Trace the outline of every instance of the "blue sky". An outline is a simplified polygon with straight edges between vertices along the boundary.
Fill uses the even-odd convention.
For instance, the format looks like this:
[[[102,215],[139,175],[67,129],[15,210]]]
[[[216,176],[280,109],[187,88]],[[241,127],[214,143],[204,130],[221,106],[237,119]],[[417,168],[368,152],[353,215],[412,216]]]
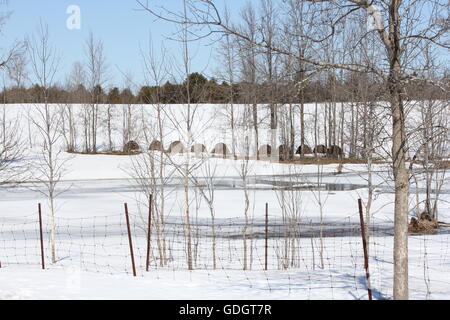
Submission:
[[[0,34],[0,50],[6,50],[16,40],[21,40],[35,31],[41,20],[48,24],[52,42],[58,49],[62,57],[58,80],[63,81],[75,61],[85,61],[85,42],[90,32],[103,41],[109,68],[109,81],[108,86],[122,86],[123,73],[132,73],[134,82],[138,85],[142,85],[144,81],[140,48],[147,49],[150,33],[155,53],[159,52],[158,48],[163,44],[175,60],[180,57],[181,48],[178,42],[167,40],[166,36],[170,35],[175,29],[175,25],[162,21],[157,21],[148,13],[140,10],[136,0],[0,0],[0,12],[12,12],[12,15]],[[211,40],[190,44],[193,57],[192,72],[203,72],[209,77],[214,76],[219,64],[213,52],[214,48],[210,46]],[[71,5],[78,5],[81,10],[81,30],[69,30],[66,26],[66,22],[69,17],[66,9]],[[246,0],[220,0],[222,5],[226,2],[230,8],[232,17],[236,17],[240,8],[244,5]],[[181,0],[149,0],[150,5],[161,4],[170,9],[179,9]],[[259,1],[250,0],[256,5]]]
[[[136,83],[141,84],[143,80],[142,66],[140,48],[148,48],[149,36],[151,34],[153,45],[156,51],[162,44],[176,56],[180,49],[180,44],[176,42],[167,40],[165,36],[170,34],[175,27],[167,22],[157,21],[147,13],[138,10],[138,5],[135,0],[40,0],[36,1],[24,0],[0,0],[0,12],[11,11],[12,15],[3,30],[0,40],[2,50],[6,49],[14,40],[23,38],[27,35],[32,34],[38,25],[40,20],[48,24],[52,43],[56,45],[62,57],[60,74],[58,78],[62,80],[75,61],[83,61],[85,57],[85,41],[91,30],[97,38],[103,40],[110,73],[110,84],[120,86],[122,79],[121,72],[131,72]],[[213,75],[215,62],[207,43],[195,43],[192,48],[192,52],[195,52],[193,64],[196,68],[191,71],[204,71],[208,74]],[[69,5],[78,5],[81,10],[81,30],[69,30],[66,26],[66,22],[69,16],[66,12]],[[172,0],[166,2],[173,6],[179,2]]]

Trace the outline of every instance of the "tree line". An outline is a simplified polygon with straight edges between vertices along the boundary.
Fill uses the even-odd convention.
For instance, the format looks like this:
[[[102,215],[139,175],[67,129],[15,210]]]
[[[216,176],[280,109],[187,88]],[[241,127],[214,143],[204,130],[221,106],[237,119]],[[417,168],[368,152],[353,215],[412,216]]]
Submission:
[[[96,86],[91,90],[87,89],[85,85],[80,83],[75,86],[56,85],[48,88],[47,99],[48,103],[65,103],[80,104],[88,102],[92,95],[96,96],[99,102],[103,104],[149,104],[157,102],[167,104],[187,104],[186,81],[179,83],[172,83],[168,80],[161,86],[153,86],[143,85],[135,94],[131,88],[107,87]],[[219,81],[213,77],[209,79],[204,75],[196,72],[189,75],[190,87],[191,103],[226,104],[232,103],[245,104],[248,100],[248,93],[250,89],[257,93],[257,104],[267,104],[274,101],[281,104],[286,103],[300,103],[299,97],[292,91],[296,84],[294,80],[290,79],[278,84],[276,96],[270,96],[267,82],[253,84],[246,82],[230,83],[226,81]],[[342,102],[359,101],[363,98],[358,89],[361,85],[365,86],[369,93],[369,99],[374,100],[379,99],[376,93],[385,88],[386,84],[374,81],[360,74],[348,74],[346,78],[340,79],[313,79],[304,83],[302,102],[307,103]],[[2,103],[7,104],[32,103],[44,103],[43,89],[38,83],[28,87],[22,86],[12,86],[4,88],[1,92]],[[405,88],[406,94],[410,99],[418,101],[424,100],[424,93],[427,92],[427,98],[431,92],[433,100],[441,100],[445,98],[444,91],[433,84],[416,81],[408,84]],[[445,73],[437,80],[450,89],[450,73]]]

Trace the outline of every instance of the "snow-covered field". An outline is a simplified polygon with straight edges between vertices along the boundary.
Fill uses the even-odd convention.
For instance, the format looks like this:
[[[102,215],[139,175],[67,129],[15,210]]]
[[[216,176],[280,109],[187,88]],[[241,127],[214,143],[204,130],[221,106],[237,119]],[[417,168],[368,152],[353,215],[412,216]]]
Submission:
[[[341,174],[336,174],[338,165],[291,165],[249,160],[249,175],[250,212],[253,229],[251,270],[243,271],[241,230],[245,201],[242,180],[239,176],[241,161],[211,158],[206,162],[215,166],[215,211],[219,233],[228,235],[217,238],[217,269],[212,268],[211,238],[209,233],[210,213],[206,202],[192,203],[192,213],[199,231],[195,270],[187,271],[185,260],[185,244],[182,225],[177,225],[183,218],[183,192],[180,177],[174,176],[167,184],[167,219],[174,224],[167,237],[170,255],[167,266],[161,267],[157,240],[153,237],[150,272],[145,272],[146,238],[146,207],[139,187],[130,175],[131,168],[142,155],[130,156],[63,154],[67,161],[67,169],[57,190],[66,190],[57,199],[57,214],[58,236],[57,241],[58,263],[49,264],[48,207],[44,197],[27,183],[12,187],[8,185],[0,186],[0,299],[367,299],[361,240],[357,232],[359,220],[357,200],[367,198],[367,169],[365,165],[345,164]],[[374,231],[370,244],[370,270],[374,298],[390,299],[392,289],[392,253],[393,193],[389,165],[374,165],[375,200],[372,206]],[[410,237],[410,291],[412,299],[450,299],[450,266],[449,233],[435,235],[415,235]],[[288,243],[279,235],[284,233],[282,205],[291,191],[298,207],[299,237],[290,236]],[[138,277],[132,278],[123,203],[128,203],[132,225]],[[37,203],[43,204],[47,270],[40,270],[40,254],[37,218]],[[269,271],[264,271],[264,242],[262,228],[266,202],[269,206],[270,233],[269,244]],[[450,185],[448,181],[443,185],[439,210],[439,220],[450,223]],[[317,228],[321,211],[317,199],[320,194],[322,205],[324,233],[323,243],[319,239]],[[411,208],[416,201],[415,186],[411,185]],[[424,198],[423,185],[419,181],[418,196]],[[173,161],[182,161],[184,156],[175,156]],[[211,133],[208,145],[215,143]],[[195,175],[202,177],[201,167]],[[324,254],[320,256],[319,249],[322,245]],[[288,269],[282,269],[287,260]]]
[[[326,262],[323,270],[317,265],[314,270],[305,264],[288,270],[275,270],[263,271],[259,265],[255,266],[254,270],[246,271],[234,269],[200,270],[189,271],[181,269],[160,269],[152,267],[149,273],[140,271],[136,279],[128,274],[83,271],[79,265],[62,262],[43,271],[39,269],[39,265],[8,265],[0,271],[1,290],[0,295],[2,299],[230,299],[367,299],[367,293],[360,249],[357,238],[342,238],[338,240],[330,240],[334,250],[326,245]],[[440,236],[413,237],[410,242],[410,286],[412,299],[448,299],[450,281],[448,235]],[[391,298],[392,274],[392,238],[374,239],[375,245],[371,245],[372,257],[370,261],[373,293],[375,299],[387,299]],[[111,260],[120,263],[126,260]]]

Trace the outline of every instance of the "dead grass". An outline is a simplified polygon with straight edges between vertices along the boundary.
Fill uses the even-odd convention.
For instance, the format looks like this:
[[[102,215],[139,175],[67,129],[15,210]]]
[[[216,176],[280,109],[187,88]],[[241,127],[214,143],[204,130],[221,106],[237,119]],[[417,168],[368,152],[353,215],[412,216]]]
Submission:
[[[282,161],[279,163],[290,164],[304,164],[308,165],[317,164],[323,165],[334,164],[367,164],[367,160],[358,159],[354,158],[340,158],[342,159],[337,158],[317,157],[318,158],[313,157],[315,158],[302,158],[291,160],[286,161]],[[378,160],[374,161],[371,162],[374,164],[384,164],[385,162]]]
[[[128,156],[141,154],[141,152],[132,152],[114,151],[102,151],[100,152],[93,153],[91,152],[68,152],[69,154],[86,155],[109,155],[124,156]]]
[[[367,164],[367,160],[360,159],[354,158],[343,158],[321,157],[304,157],[302,158],[297,158],[290,160],[279,161],[279,163],[284,164],[318,165],[327,165],[334,164],[338,165],[347,164]],[[87,155],[107,155],[128,156],[141,154],[143,152],[135,152],[113,151],[100,151],[96,153],[86,152],[77,152],[73,151],[68,153],[72,154]],[[261,156],[259,159],[255,156],[245,157],[234,155],[229,154],[224,157],[221,155],[217,155],[212,154],[212,158],[221,158],[231,160],[252,160],[267,161],[271,161],[270,157],[266,158]],[[375,164],[385,164],[385,161],[377,160],[373,160],[372,163]],[[450,166],[450,162],[448,160],[445,164],[446,168]],[[169,151],[163,151],[166,153]]]
[[[303,158],[298,158],[291,160],[280,161],[279,163],[283,164],[287,164],[320,165],[327,165],[334,164],[338,165],[347,164],[367,164],[367,161],[365,160],[353,158],[342,158],[314,157],[307,157]],[[143,152],[135,152],[113,151],[100,151],[96,153],[86,152],[77,152],[73,151],[68,153],[72,154],[85,155],[105,155],[128,156],[137,155]],[[247,157],[228,155],[224,157],[221,155],[212,155],[213,158],[221,158],[231,160],[249,160],[270,161],[270,156],[269,159],[263,158],[259,158],[259,159],[255,156]],[[385,162],[378,160],[374,160],[372,164],[384,164]]]
[[[416,218],[414,217],[412,218],[408,227],[408,232],[413,233],[432,233],[436,232],[439,228],[439,224],[438,221],[425,214],[422,214],[420,218]]]
[[[435,163],[435,168],[438,169],[449,169],[450,167],[450,162],[448,159],[447,161],[443,161],[436,164]]]
[[[432,168],[437,169],[449,169],[450,167],[450,160],[436,160],[434,161],[430,161]],[[424,162],[419,160],[415,160],[413,164],[423,166],[424,164]]]

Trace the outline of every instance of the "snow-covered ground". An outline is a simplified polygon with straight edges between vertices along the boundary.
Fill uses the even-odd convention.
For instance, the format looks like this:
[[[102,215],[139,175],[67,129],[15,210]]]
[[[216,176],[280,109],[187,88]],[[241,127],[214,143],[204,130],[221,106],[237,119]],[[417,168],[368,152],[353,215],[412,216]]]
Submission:
[[[367,169],[365,165],[345,164],[341,174],[337,174],[337,165],[291,165],[250,160],[249,167],[250,216],[254,224],[252,270],[242,271],[242,237],[220,237],[217,241],[217,269],[213,271],[209,226],[200,230],[195,271],[187,271],[182,226],[174,227],[168,238],[170,258],[166,267],[160,267],[158,241],[153,237],[150,273],[145,273],[146,240],[145,236],[146,210],[139,187],[130,174],[133,165],[143,155],[129,156],[64,154],[67,170],[57,188],[65,191],[57,198],[58,262],[53,265],[49,263],[48,222],[48,207],[45,199],[31,182],[12,187],[8,185],[0,186],[0,299],[363,299],[367,298],[360,238],[356,231],[359,221],[357,199],[367,197]],[[372,206],[374,233],[370,243],[370,267],[374,296],[378,299],[390,299],[392,284],[392,253],[393,193],[390,169],[387,164],[374,165],[375,198]],[[450,299],[450,265],[449,234],[444,232],[438,235],[410,236],[410,277],[411,299]],[[215,211],[219,232],[240,234],[245,203],[242,180],[239,176],[241,161],[212,158],[205,162],[215,167]],[[183,191],[180,177],[175,174],[167,184],[167,218],[170,223],[181,222],[183,215]],[[301,237],[286,241],[278,235],[286,230],[282,227],[282,202],[286,204],[292,198],[298,208]],[[132,277],[124,214],[123,203],[129,204],[136,255],[138,277]],[[37,203],[43,204],[47,269],[40,270],[40,254],[37,224]],[[269,270],[264,272],[264,242],[261,235],[266,202],[269,204],[270,228],[269,251]],[[450,223],[450,182],[443,184],[439,206],[439,220]],[[210,211],[205,201],[192,205],[193,218],[200,224],[210,224]],[[423,183],[419,181],[418,189],[411,184],[410,208],[414,207],[417,190],[420,200],[424,197]],[[320,220],[319,195],[322,203],[323,221],[325,237],[322,244],[317,233],[317,224]],[[200,167],[195,174],[200,180],[204,174]],[[283,261],[292,261],[287,270],[283,270]],[[211,133],[207,146],[217,141]],[[183,161],[183,156],[174,156],[172,161]],[[320,256],[319,249],[323,244],[324,254]],[[345,230],[336,237],[330,234]],[[177,140],[173,133],[168,141]],[[33,157],[36,150],[31,149],[29,155]],[[29,125],[24,122],[25,133]]]
[[[359,247],[350,248],[346,245],[342,248],[335,248],[334,254],[345,252],[345,257],[335,258],[340,262],[334,266],[333,258],[327,258],[325,268],[308,269],[304,266],[287,270],[275,270],[263,271],[259,267],[250,271],[221,269],[215,270],[196,270],[192,271],[151,268],[149,273],[139,272],[139,276],[134,279],[131,275],[98,273],[84,271],[77,265],[51,266],[46,270],[40,270],[38,265],[29,266],[23,265],[10,265],[0,269],[0,299],[227,299],[367,299],[363,263],[360,253]],[[412,299],[448,299],[449,295],[450,276],[449,265],[448,235],[443,236],[427,236],[425,240],[418,237],[411,238],[410,249],[410,290]],[[370,262],[373,293],[375,299],[390,299],[392,283],[392,238],[383,238],[380,243],[371,246],[371,250],[375,251]],[[335,244],[357,244],[357,239],[339,239]]]

